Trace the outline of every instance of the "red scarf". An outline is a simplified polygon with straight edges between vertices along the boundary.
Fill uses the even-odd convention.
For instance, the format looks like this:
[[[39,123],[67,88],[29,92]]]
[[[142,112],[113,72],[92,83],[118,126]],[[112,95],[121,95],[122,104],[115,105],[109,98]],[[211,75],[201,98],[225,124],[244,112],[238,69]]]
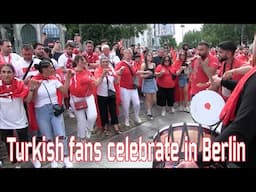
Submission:
[[[0,54],[0,65],[3,64],[5,64],[6,63],[2,54]]]
[[[72,59],[72,54],[71,56],[66,53],[65,55],[67,58],[66,67],[67,69],[71,69],[72,68],[72,64],[73,60]]]
[[[226,126],[232,121],[235,119],[235,114],[238,100],[245,84],[250,77],[256,72],[256,67],[254,67],[243,76],[239,81],[235,88],[232,92],[232,93],[228,99],[224,107],[221,112],[220,116],[220,120],[221,120],[224,126]]]
[[[11,84],[5,84],[0,78],[1,83],[0,90],[0,97],[4,97],[19,98],[23,98],[23,99],[27,97],[28,93],[29,90],[27,86],[24,85],[24,82],[15,78],[13,78]]]
[[[45,77],[40,73],[38,73],[38,74],[32,77],[32,79],[37,80],[51,80],[58,79],[53,75],[48,76],[50,77]]]

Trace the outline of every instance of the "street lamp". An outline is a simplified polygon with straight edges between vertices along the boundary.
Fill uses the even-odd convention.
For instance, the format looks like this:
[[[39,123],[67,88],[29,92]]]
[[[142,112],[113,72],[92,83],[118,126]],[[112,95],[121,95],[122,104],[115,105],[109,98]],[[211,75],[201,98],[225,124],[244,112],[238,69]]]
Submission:
[[[182,38],[182,42],[183,42],[184,30],[185,25],[182,24],[180,27],[181,27]]]

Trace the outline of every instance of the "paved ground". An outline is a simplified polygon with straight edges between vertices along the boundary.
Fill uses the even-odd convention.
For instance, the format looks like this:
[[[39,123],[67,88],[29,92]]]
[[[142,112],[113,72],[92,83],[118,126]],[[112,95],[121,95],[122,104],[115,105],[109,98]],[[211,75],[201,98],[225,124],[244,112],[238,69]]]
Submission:
[[[86,146],[90,145],[88,143],[93,144],[98,141],[102,146],[98,152],[100,152],[102,156],[101,160],[96,162],[94,161],[92,162],[84,160],[80,162],[74,162],[74,168],[152,168],[152,160],[131,162],[131,161],[116,161],[112,162],[107,159],[107,154],[116,155],[112,147],[111,153],[107,153],[107,149],[106,146],[111,142],[117,143],[118,141],[125,145],[125,139],[127,139],[131,142],[138,142],[138,138],[141,137],[144,142],[153,141],[153,135],[160,129],[168,126],[171,124],[183,122],[193,122],[189,113],[183,112],[167,113],[165,117],[161,117],[159,108],[156,105],[153,112],[154,116],[155,116],[153,120],[150,120],[145,116],[143,107],[141,110],[141,114],[142,124],[136,124],[133,120],[133,114],[131,113],[130,127],[125,127],[123,124],[123,119],[120,115],[120,122],[122,129],[122,133],[116,136],[114,132],[110,132],[110,136],[106,136],[96,131],[92,136],[90,140],[88,140]],[[76,120],[68,118],[65,113],[66,132],[68,136],[76,135]],[[23,168],[29,168],[33,165],[29,162],[27,163],[22,163],[21,166]],[[10,163],[6,162],[3,167],[14,167]],[[44,169],[49,167],[49,163],[44,163],[43,165]]]

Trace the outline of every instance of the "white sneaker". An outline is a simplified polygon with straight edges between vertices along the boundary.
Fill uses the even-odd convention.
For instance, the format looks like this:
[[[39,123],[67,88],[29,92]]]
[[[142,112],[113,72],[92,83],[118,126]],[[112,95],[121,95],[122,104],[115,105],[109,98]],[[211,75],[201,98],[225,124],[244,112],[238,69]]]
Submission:
[[[161,116],[165,116],[166,114],[166,109],[162,109],[161,114]]]
[[[88,140],[91,136],[91,131],[90,130],[86,130],[85,135],[86,133],[86,137]]]
[[[64,164],[65,168],[73,168],[73,164],[74,163],[70,162],[69,157],[64,157]]]
[[[148,119],[153,120],[154,119],[152,114],[147,114]]]
[[[34,168],[41,168],[41,163],[37,158],[35,161],[31,160],[32,165],[33,163]]]
[[[125,126],[129,127],[130,126],[129,121],[130,120],[125,120],[125,124],[124,122]]]
[[[75,116],[73,112],[69,109],[67,110],[67,114],[68,114],[70,118],[75,118]]]
[[[174,107],[170,107],[170,111],[171,113],[175,113],[175,111]]]
[[[184,109],[184,111],[189,113],[190,111],[190,109],[187,105]]]
[[[51,168],[59,168],[59,166],[57,162],[56,161],[52,161],[51,164]]]
[[[140,117],[135,117],[135,121],[138,123],[142,123],[142,119],[141,121]]]

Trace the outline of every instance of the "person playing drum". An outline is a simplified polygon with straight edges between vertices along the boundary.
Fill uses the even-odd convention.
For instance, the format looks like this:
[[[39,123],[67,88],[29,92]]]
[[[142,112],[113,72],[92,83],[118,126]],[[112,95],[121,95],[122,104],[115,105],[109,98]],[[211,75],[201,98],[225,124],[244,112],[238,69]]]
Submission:
[[[219,92],[226,101],[229,96],[230,96],[232,90],[234,89],[233,82],[238,82],[246,72],[247,72],[253,67],[248,63],[243,63],[245,62],[236,58],[235,55],[236,46],[233,42],[229,41],[223,41],[225,42],[221,42],[218,46],[219,47],[218,56],[220,63],[221,61],[221,66],[218,75],[213,77],[213,82],[209,88],[211,90],[215,90]]]
[[[223,162],[217,162],[224,167],[228,167],[228,163],[232,163],[234,165],[245,168],[249,168],[256,167],[256,131],[255,127],[256,111],[256,101],[255,97],[256,81],[256,67],[254,67],[249,71],[241,78],[233,91],[227,101],[224,107],[221,112],[220,117],[223,124],[222,131],[219,136],[214,139],[215,142],[227,142],[230,136],[236,136],[236,140],[240,142],[244,142],[245,146],[245,161],[235,162],[230,162],[228,161],[230,154],[226,151],[225,155],[227,160]],[[210,161],[208,162],[202,161],[202,154],[199,153],[198,156],[197,161],[183,161],[178,164],[176,168],[200,168],[211,165],[216,164],[216,162]],[[255,57],[255,51],[254,54]],[[252,65],[255,66],[255,64]]]

